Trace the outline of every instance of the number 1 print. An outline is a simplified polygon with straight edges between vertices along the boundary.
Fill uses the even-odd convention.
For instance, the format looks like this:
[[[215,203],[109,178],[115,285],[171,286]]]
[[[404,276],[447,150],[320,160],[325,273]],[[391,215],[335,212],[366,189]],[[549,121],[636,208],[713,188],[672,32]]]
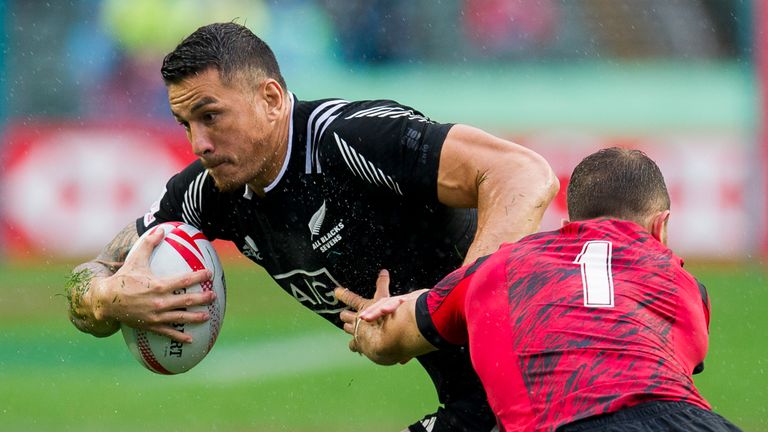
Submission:
[[[614,307],[614,290],[611,269],[611,261],[612,243],[608,241],[589,241],[585,243],[581,252],[575,259],[574,264],[579,264],[581,268],[581,273],[583,288],[584,307]]]

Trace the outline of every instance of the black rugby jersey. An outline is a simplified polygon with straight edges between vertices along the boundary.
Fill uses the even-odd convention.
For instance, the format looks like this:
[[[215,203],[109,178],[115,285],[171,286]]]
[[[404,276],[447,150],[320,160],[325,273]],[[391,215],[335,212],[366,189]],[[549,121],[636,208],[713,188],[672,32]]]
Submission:
[[[291,95],[292,103],[288,156],[276,180],[265,189],[265,197],[258,197],[246,187],[231,193],[220,193],[198,160],[170,179],[161,198],[144,217],[136,220],[139,235],[160,222],[181,221],[196,226],[209,238],[233,241],[245,256],[263,267],[284,290],[305,306],[339,326],[338,313],[345,307],[332,295],[335,286],[344,286],[366,297],[373,297],[378,270],[386,268],[392,273],[392,295],[433,286],[446,274],[459,267],[475,233],[477,212],[473,209],[453,209],[440,204],[437,198],[437,175],[441,147],[451,125],[435,123],[411,108],[386,100],[350,102],[338,99],[303,102]]]
[[[341,328],[338,313],[345,308],[332,294],[335,286],[344,286],[366,297],[373,297],[378,270],[386,268],[392,273],[391,291],[394,295],[432,286],[461,264],[474,235],[477,221],[475,209],[452,209],[437,202],[437,174],[442,145],[451,125],[434,123],[415,110],[389,100],[350,102],[339,99],[303,102],[291,95],[292,103],[288,155],[276,180],[265,189],[265,197],[257,197],[246,187],[234,193],[220,193],[199,162],[192,163],[168,182],[163,195],[137,223],[139,235],[161,222],[182,221],[198,227],[210,239],[232,240],[246,257],[265,268],[279,286],[304,305]],[[442,407],[432,419],[434,432],[491,430],[495,423],[480,382],[471,365],[466,349],[437,351],[417,358],[434,382]]]

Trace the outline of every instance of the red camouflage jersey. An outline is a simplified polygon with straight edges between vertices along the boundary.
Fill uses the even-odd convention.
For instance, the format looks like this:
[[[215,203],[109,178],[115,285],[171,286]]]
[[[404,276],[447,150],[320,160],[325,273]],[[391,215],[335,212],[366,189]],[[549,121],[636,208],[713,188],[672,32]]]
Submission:
[[[711,408],[694,387],[692,373],[703,362],[708,346],[709,303],[705,288],[682,268],[683,261],[634,222],[600,219],[570,223],[558,231],[534,234],[454,272],[417,300],[417,322],[423,335],[436,346],[469,344],[472,362],[481,379],[502,431],[550,431],[579,419],[612,412],[649,401],[684,401],[706,409]]]

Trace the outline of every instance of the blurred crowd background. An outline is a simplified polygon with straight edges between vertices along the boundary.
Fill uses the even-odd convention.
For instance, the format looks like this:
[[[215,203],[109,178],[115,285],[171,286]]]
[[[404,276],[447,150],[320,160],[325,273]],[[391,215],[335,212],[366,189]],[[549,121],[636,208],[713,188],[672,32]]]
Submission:
[[[234,251],[217,244],[225,258],[229,288],[226,324],[212,354],[195,370],[164,380],[136,364],[119,335],[103,340],[81,334],[67,322],[63,285],[74,264],[93,257],[122,227],[146,212],[170,177],[193,158],[183,130],[171,117],[159,69],[164,55],[200,25],[236,19],[272,45],[290,89],[298,98],[393,99],[415,108],[438,122],[472,124],[538,151],[549,160],[561,181],[561,191],[546,213],[541,229],[555,229],[565,215],[565,192],[572,168],[585,156],[604,146],[641,148],[660,164],[671,193],[670,245],[709,290],[713,309],[707,369],[695,382],[716,410],[748,431],[768,431],[768,379],[765,371],[768,292],[766,288],[768,144],[764,137],[768,39],[768,2],[761,0],[0,0],[0,327],[0,431],[141,431],[151,429],[173,431],[394,431],[436,408],[436,394],[424,371],[413,362],[398,368],[380,368],[346,351],[347,337],[288,297],[264,273]]]
[[[3,1],[3,27],[4,111],[8,117],[40,117],[78,119],[166,118],[168,111],[165,90],[158,71],[163,56],[195,28],[211,22],[238,20],[266,40],[277,53],[285,73],[296,80],[309,70],[333,72],[334,68],[367,70],[385,66],[434,64],[450,66],[483,63],[511,69],[518,63],[577,62],[638,62],[676,60],[705,63],[734,61],[749,64],[752,58],[752,11],[749,1],[731,0],[456,0],[222,0],[214,2],[199,0],[87,0],[48,2],[40,0]]]
[[[756,6],[749,0],[223,0],[74,0],[68,1],[0,0],[0,91],[0,128],[3,165],[0,169],[0,249],[7,258],[72,257],[93,254],[118,229],[145,211],[170,175],[191,159],[183,134],[171,118],[159,69],[163,56],[196,27],[212,22],[237,20],[273,46],[290,89],[303,99],[341,97],[349,99],[388,98],[412,105],[437,121],[471,123],[536,149],[552,161],[565,188],[570,171],[578,160],[600,146],[619,145],[643,148],[662,165],[673,195],[672,245],[682,253],[714,259],[746,258],[765,252],[765,166],[760,134],[761,118],[758,71],[755,49],[760,39]],[[543,228],[555,227],[565,212],[562,193],[549,212]]]

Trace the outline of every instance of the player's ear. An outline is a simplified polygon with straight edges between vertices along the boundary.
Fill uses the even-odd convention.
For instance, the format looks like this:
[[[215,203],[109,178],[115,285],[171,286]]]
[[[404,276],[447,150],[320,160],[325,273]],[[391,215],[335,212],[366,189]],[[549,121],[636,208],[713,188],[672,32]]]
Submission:
[[[670,214],[670,210],[665,210],[657,213],[652,217],[650,227],[652,236],[662,243],[662,244],[666,245],[667,241],[667,227]]]
[[[284,95],[282,87],[276,80],[267,77],[262,84],[262,95],[267,106],[267,114],[270,119],[274,119],[278,118],[281,111],[282,111],[284,100]]]

